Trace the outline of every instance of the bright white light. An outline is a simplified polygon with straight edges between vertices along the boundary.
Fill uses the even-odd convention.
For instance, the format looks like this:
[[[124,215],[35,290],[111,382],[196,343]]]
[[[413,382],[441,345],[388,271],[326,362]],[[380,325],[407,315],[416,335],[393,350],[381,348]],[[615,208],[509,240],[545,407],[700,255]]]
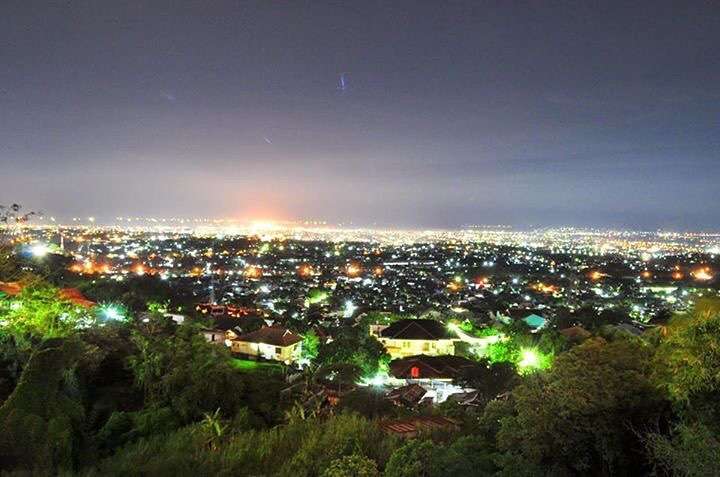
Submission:
[[[343,313],[343,317],[346,318],[351,318],[357,308],[353,303],[353,302],[349,300],[345,302],[345,305]]]
[[[535,368],[539,366],[539,357],[536,351],[530,349],[522,350],[521,359],[518,363],[518,367],[525,368],[530,367]]]
[[[124,318],[119,307],[112,305],[107,305],[103,310],[103,314],[107,319],[112,320],[120,320],[124,319]]]
[[[48,247],[44,244],[36,244],[31,247],[30,251],[34,257],[41,258],[47,255],[49,251]]]
[[[368,386],[383,386],[388,383],[389,377],[387,373],[379,372],[376,375],[370,378],[363,379],[360,384]]]

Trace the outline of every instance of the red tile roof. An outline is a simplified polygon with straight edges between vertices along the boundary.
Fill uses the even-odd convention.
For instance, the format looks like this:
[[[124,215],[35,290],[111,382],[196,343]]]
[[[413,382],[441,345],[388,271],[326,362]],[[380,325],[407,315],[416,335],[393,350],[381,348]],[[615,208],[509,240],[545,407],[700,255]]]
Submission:
[[[76,288],[65,288],[58,291],[58,298],[74,303],[73,304],[87,308],[90,308],[96,305],[96,303],[88,299]],[[4,293],[11,296],[18,296],[26,286],[18,282],[0,282],[0,292]]]
[[[89,308],[94,307],[96,303],[86,298],[78,289],[74,288],[64,288],[59,291],[59,296],[60,298],[71,302],[77,305],[82,307]]]
[[[17,295],[21,292],[23,287],[20,283],[16,282],[0,282],[0,292],[4,293],[8,295],[13,296]]]
[[[381,428],[386,432],[402,436],[412,437],[422,431],[430,431],[436,429],[455,429],[459,426],[454,420],[441,416],[418,416],[413,418],[399,420],[387,421],[380,424]]]

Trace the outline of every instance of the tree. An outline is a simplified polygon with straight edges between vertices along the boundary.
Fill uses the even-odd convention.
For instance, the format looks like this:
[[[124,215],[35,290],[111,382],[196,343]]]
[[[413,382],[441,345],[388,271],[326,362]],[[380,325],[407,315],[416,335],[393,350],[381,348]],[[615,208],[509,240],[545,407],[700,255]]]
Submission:
[[[671,438],[657,433],[651,434],[648,439],[648,448],[658,466],[672,475],[692,477],[712,477],[720,475],[720,437],[708,427],[700,423],[678,425]]]
[[[303,336],[302,351],[302,358],[310,362],[314,361],[317,357],[319,352],[320,344],[320,340],[317,334],[314,330],[310,330]]]
[[[660,467],[674,475],[701,476],[719,475],[720,471],[720,405],[716,397],[720,389],[720,299],[701,299],[696,302],[689,314],[674,316],[659,337],[660,341],[654,360],[654,379],[661,389],[666,390],[673,402],[677,416],[673,431],[668,435],[657,432],[648,435],[648,448]]]
[[[649,380],[651,350],[635,340],[618,339],[612,343],[597,337],[589,340],[558,357],[552,369],[547,373],[530,376],[524,383],[513,390],[514,415],[503,419],[497,436],[499,448],[505,453],[506,473],[512,473],[521,467],[553,469],[558,472],[583,473],[592,470],[608,475],[623,469],[626,473],[640,473],[648,467],[639,435],[642,430],[657,423],[667,409],[666,402]]]
[[[20,343],[28,346],[34,340],[42,340],[67,336],[93,323],[94,317],[87,310],[59,297],[59,289],[40,283],[24,287],[17,297],[4,296],[0,298],[0,333],[11,334]]]
[[[667,335],[660,345],[655,356],[655,379],[670,395],[677,402],[686,404],[692,407],[705,406],[717,407],[716,395],[720,388],[720,300],[700,300],[688,315],[674,318],[667,330]]]
[[[43,347],[34,353],[24,370],[16,388],[0,409],[0,467],[4,470],[32,470],[42,474],[51,474],[58,469],[71,470],[78,456],[79,446],[79,437],[84,417],[83,407],[73,395],[69,386],[73,370],[82,352],[82,344],[78,339],[47,341]]]
[[[491,449],[476,437],[466,436],[446,445],[437,444],[427,439],[419,439],[411,440],[394,452],[387,463],[384,476],[389,477],[462,477],[470,475],[477,476],[492,476],[496,470],[492,460]]]
[[[220,409],[216,409],[213,413],[205,413],[200,427],[201,431],[205,437],[210,450],[214,451],[218,450],[219,444],[226,432],[229,425],[221,418]]]
[[[329,467],[322,472],[321,477],[380,477],[380,473],[377,468],[377,464],[372,460],[361,455],[354,454],[333,460]]]
[[[478,390],[483,403],[488,402],[503,393],[511,389],[517,381],[517,375],[514,363],[503,362],[493,363],[486,359],[482,359],[476,366],[464,369],[458,383],[464,386]]]
[[[179,326],[172,335],[160,334],[145,334],[135,330],[132,339],[137,347],[137,353],[130,357],[130,365],[134,373],[137,385],[145,394],[147,404],[158,406],[170,405],[182,419],[188,421],[200,418],[206,413],[219,409],[225,416],[232,416],[240,408],[244,394],[243,380],[240,375],[230,364],[230,357],[226,348],[208,343],[194,326],[188,324]]]
[[[373,337],[353,328],[340,330],[332,341],[321,346],[317,359],[318,364],[327,365],[340,363],[353,364],[361,369],[363,377],[373,377],[389,358],[382,344]]]

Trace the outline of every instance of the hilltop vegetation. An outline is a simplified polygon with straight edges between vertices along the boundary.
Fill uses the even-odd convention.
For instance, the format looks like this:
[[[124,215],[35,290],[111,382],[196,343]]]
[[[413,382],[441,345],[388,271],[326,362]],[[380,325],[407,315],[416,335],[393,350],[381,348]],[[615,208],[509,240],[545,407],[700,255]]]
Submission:
[[[365,324],[339,326],[332,341],[321,340],[313,333],[306,334],[308,366],[302,373],[291,375],[279,365],[251,366],[233,359],[225,347],[207,343],[194,319],[179,326],[156,310],[143,320],[134,319],[128,310],[111,320],[97,310],[79,309],[43,280],[35,279],[18,295],[0,297],[0,378],[3,392],[0,413],[0,466],[3,475],[145,475],[412,476],[519,475],[717,475],[720,471],[720,405],[715,397],[720,389],[720,302],[712,299],[698,300],[693,310],[639,336],[598,328],[593,336],[573,343],[559,338],[553,330],[531,336],[520,328],[501,330],[510,338],[478,359],[488,370],[465,377],[482,393],[481,407],[464,407],[448,402],[434,408],[406,409],[391,406],[369,386],[356,389],[335,407],[314,399],[318,382],[351,385],[363,376],[378,373],[388,362],[381,345],[367,334]],[[379,424],[386,419],[432,414],[454,418],[458,428],[424,434],[406,441],[385,432]],[[520,373],[521,350],[530,347],[553,358],[547,364]],[[472,335],[487,336],[496,332],[474,328],[471,320],[461,327]]]

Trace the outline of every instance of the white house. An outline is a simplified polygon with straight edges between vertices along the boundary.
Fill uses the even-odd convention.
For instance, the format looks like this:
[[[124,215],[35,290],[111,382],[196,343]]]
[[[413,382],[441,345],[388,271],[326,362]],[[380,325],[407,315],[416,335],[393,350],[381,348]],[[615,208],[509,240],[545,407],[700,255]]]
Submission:
[[[241,335],[231,341],[231,352],[253,358],[257,358],[283,362],[289,364],[297,360],[300,355],[302,343],[302,337],[282,327],[270,327],[266,326],[256,331]]]

